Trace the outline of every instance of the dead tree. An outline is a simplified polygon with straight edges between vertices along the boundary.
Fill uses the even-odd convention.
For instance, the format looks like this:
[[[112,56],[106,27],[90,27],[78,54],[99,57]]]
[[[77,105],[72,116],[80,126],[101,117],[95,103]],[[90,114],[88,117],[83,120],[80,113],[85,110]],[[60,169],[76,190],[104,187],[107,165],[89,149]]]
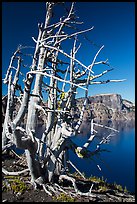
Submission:
[[[77,46],[78,40],[78,36],[86,32],[92,31],[94,27],[84,30],[74,31],[74,26],[82,23],[77,21],[74,10],[74,4],[73,2],[66,16],[61,16],[58,22],[50,23],[53,17],[54,7],[59,5],[58,3],[52,2],[46,2],[46,15],[44,24],[38,24],[39,33],[37,39],[33,38],[35,45],[35,49],[30,68],[27,72],[24,82],[24,90],[19,83],[19,78],[21,74],[21,67],[23,67],[22,54],[22,50],[28,48],[28,47],[19,46],[11,58],[10,64],[5,77],[4,82],[8,86],[7,103],[4,123],[3,125],[2,146],[3,150],[8,149],[13,143],[17,147],[25,150],[28,167],[31,177],[31,182],[36,186],[37,184],[42,185],[45,190],[50,196],[62,187],[58,186],[54,187],[46,183],[54,183],[56,177],[58,176],[59,180],[66,179],[71,181],[77,194],[84,195],[77,188],[74,178],[69,177],[67,173],[68,165],[71,165],[81,174],[72,162],[68,159],[68,150],[71,149],[79,158],[90,158],[104,150],[100,148],[102,143],[106,142],[111,135],[111,134],[105,138],[98,144],[96,149],[92,152],[87,149],[88,147],[95,137],[96,133],[94,129],[95,124],[91,118],[91,135],[87,142],[81,147],[77,146],[72,140],[72,138],[79,134],[79,129],[82,123],[84,113],[88,100],[88,88],[94,84],[123,81],[123,80],[94,81],[98,78],[112,70],[112,69],[107,60],[103,61],[95,61],[104,47],[104,45],[100,47],[93,59],[92,63],[87,66],[77,59],[76,55],[81,46]],[[85,92],[85,98],[79,119],[75,118],[76,102],[76,97],[78,89],[79,88]],[[43,112],[46,119],[45,124],[45,129],[41,138],[35,133],[38,126],[39,116],[39,112]],[[104,64],[110,68],[97,75],[93,71],[93,67],[100,64]],[[64,41],[73,41],[72,48],[68,54],[63,46]],[[13,115],[13,108],[15,105],[15,97],[20,101],[20,107],[15,117]],[[42,92],[46,90],[47,98],[47,105],[45,105]],[[27,116],[26,124],[24,128],[20,126],[25,116]],[[92,187],[86,195],[91,196]],[[18,89],[20,96],[15,96]],[[17,61],[17,67],[12,65]],[[7,171],[3,169],[3,173],[7,174]],[[19,174],[23,172],[14,172],[14,174]],[[113,129],[112,131],[117,131]]]

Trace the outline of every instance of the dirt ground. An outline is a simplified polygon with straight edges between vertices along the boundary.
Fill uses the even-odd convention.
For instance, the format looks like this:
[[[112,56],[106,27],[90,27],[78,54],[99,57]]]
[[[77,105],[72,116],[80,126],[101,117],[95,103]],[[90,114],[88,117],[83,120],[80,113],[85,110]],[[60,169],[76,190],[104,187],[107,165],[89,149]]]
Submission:
[[[84,197],[78,196],[74,199],[69,198],[63,196],[63,198],[61,197],[58,198],[54,195],[53,197],[46,194],[46,192],[42,189],[38,189],[34,190],[34,188],[30,183],[30,177],[29,172],[25,172],[23,176],[17,176],[19,177],[11,176],[6,176],[6,175],[2,173],[2,202],[65,202],[116,202],[135,202],[135,195],[130,194],[129,192],[127,193],[120,191],[112,189],[106,190],[102,192],[101,192],[97,189],[93,189],[93,193],[95,196],[94,198]],[[2,155],[2,167],[9,171],[19,171],[24,169],[24,167],[27,168],[26,163],[27,162],[23,159],[26,157],[21,157],[19,158],[14,154],[10,152],[9,156],[6,155],[8,154]],[[83,187],[86,189],[88,188],[88,183]],[[72,193],[72,188],[70,188],[70,189]]]
[[[7,192],[3,192],[2,195],[2,201],[7,202],[53,202],[53,199],[44,192],[44,190],[29,190],[25,192],[21,195],[13,194],[13,192],[11,191]]]
[[[25,182],[28,189],[20,193],[21,192],[14,192],[16,191],[9,189],[8,191],[7,189],[5,190],[3,183],[2,184],[2,202],[64,202],[60,200],[56,200],[55,196],[53,197],[50,196],[46,194],[46,192],[42,189],[36,189],[36,191],[30,183],[30,177],[28,172],[27,172],[23,174],[25,175],[23,176],[19,176],[20,181],[21,181]],[[2,161],[2,167],[9,171],[19,171],[23,170],[25,165],[26,165],[23,160],[24,159],[18,159],[15,155],[10,152],[10,156],[4,155],[3,154]],[[9,180],[13,178],[16,176],[5,176],[2,172],[2,183],[3,182],[7,181],[11,181]],[[82,202],[86,202],[88,200],[85,198],[78,198],[80,199],[76,199],[75,202],[79,202],[78,201]]]

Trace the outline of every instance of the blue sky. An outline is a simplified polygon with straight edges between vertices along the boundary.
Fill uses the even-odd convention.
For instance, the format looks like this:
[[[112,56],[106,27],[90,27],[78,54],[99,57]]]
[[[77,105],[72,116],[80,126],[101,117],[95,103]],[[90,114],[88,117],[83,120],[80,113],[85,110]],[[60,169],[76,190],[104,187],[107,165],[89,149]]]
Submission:
[[[75,5],[76,14],[79,16],[79,20],[84,22],[80,29],[85,29],[94,26],[94,29],[86,35],[96,46],[81,37],[82,46],[79,53],[77,57],[80,61],[86,65],[88,65],[92,62],[94,55],[98,50],[98,46],[104,45],[105,46],[98,58],[98,60],[105,60],[108,58],[110,63],[115,69],[102,78],[102,80],[109,79],[127,79],[126,81],[118,83],[110,83],[102,85],[91,85],[89,91],[89,95],[93,95],[103,93],[116,93],[121,94],[122,98],[135,102],[135,2],[77,2]],[[9,62],[13,52],[14,52],[19,44],[33,46],[35,45],[32,39],[33,35],[36,39],[38,33],[37,24],[43,22],[45,17],[45,3],[41,2],[3,2],[2,5],[2,78],[4,78]],[[96,74],[100,73],[108,67],[102,66],[96,66],[93,70]],[[59,6],[56,10],[54,17],[57,18],[62,11],[63,7]],[[5,86],[2,86],[2,91],[4,95],[6,91]],[[84,96],[84,94],[79,90],[78,97]],[[71,48],[69,43],[67,49]]]

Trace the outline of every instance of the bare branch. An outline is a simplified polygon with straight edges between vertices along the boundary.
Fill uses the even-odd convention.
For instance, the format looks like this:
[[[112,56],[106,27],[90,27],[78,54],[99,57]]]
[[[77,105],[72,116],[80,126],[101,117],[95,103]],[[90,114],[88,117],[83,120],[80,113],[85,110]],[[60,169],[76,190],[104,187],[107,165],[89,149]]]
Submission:
[[[81,176],[85,179],[86,179],[84,175],[80,172],[74,164],[73,164],[70,160],[66,162],[69,163]]]
[[[19,53],[20,49],[18,48],[14,53],[12,57],[11,58],[11,59],[7,72],[4,80],[3,83],[6,84],[8,83],[8,79],[10,72],[13,62],[16,57],[17,53]]]
[[[88,66],[88,67],[92,72],[92,69],[94,65],[96,59],[99,54],[104,47],[104,44],[98,51],[95,56],[93,60],[91,65]]]
[[[73,186],[76,193],[76,194],[86,196],[93,197],[97,197],[95,195],[91,194],[92,189],[93,187],[93,183],[92,185],[89,191],[90,192],[84,193],[78,190],[78,189],[76,185],[76,180],[73,178],[66,175],[60,175],[59,180],[61,180],[65,179],[71,181]]]
[[[90,80],[93,80],[102,76],[110,71],[114,70],[112,69],[108,69],[110,70],[106,70],[101,73],[102,74],[96,75],[90,78]]]
[[[6,175],[11,175],[16,176],[24,173],[30,170],[28,168],[24,170],[16,172],[10,172],[5,169],[2,167],[2,173],[4,173]]]
[[[78,85],[79,84],[76,84],[66,80],[64,80],[55,76],[49,74],[36,71],[30,71],[32,72],[28,72],[28,74],[39,74],[50,77],[51,78],[53,78],[59,81],[64,82],[70,84],[71,84],[82,89],[86,90],[87,89],[83,87]]]
[[[113,128],[99,124],[95,123],[92,123],[97,126],[98,126],[109,129],[114,131],[119,132],[119,131]]]
[[[127,79],[123,79],[119,80],[113,80],[99,81],[92,81],[91,80],[90,85],[97,84],[105,84],[111,82],[122,82],[126,80]]]
[[[48,48],[58,51],[67,57],[74,60],[75,61],[87,70],[92,71],[90,72],[95,73],[91,70],[90,69],[88,65],[88,67],[83,64],[78,60],[77,59],[73,59],[71,56],[64,52],[64,51],[52,46],[42,44],[42,46],[45,46],[43,47]],[[91,66],[91,65],[90,64],[90,66]]]
[[[50,196],[52,196],[52,194],[47,190],[46,185],[43,184],[43,188],[46,193]]]
[[[110,66],[107,62],[109,60],[107,59],[108,60],[104,61],[95,62],[94,65],[103,64]]]
[[[2,152],[10,148],[14,145],[13,143],[10,143],[6,144],[6,145],[2,147]]]
[[[72,38],[72,37],[77,35],[80,34],[90,31],[95,28],[94,27],[93,25],[91,28],[84,30],[76,32],[72,34],[68,35],[60,40],[59,42],[63,42],[62,41],[67,39]]]

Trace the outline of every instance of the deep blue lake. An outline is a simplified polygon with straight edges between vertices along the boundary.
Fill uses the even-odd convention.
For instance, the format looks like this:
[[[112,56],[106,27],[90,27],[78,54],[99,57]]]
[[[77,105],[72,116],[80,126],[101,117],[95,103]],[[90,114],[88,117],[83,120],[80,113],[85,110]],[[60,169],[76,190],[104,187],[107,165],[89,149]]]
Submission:
[[[99,158],[94,156],[95,157],[93,157],[95,161],[93,161],[89,159],[83,159],[79,158],[72,152],[70,152],[70,159],[75,166],[82,172],[84,172],[86,176],[95,176],[102,177],[108,181],[106,182],[112,183],[116,182],[116,184],[120,184],[124,189],[125,185],[127,189],[132,192],[135,192],[135,127],[134,122],[128,123],[118,122],[114,125],[112,124],[108,126],[113,127],[120,131],[117,133],[112,137],[111,136],[109,144],[102,144],[101,147],[111,151],[109,152],[103,152],[101,153]],[[83,133],[80,135],[73,138],[73,141],[80,146],[81,146],[86,142],[89,137],[89,133],[90,125],[86,124],[84,125],[83,126]],[[102,128],[98,128],[98,132],[97,136],[87,149],[92,150],[90,151],[94,150],[96,146],[99,142],[101,140],[102,136],[106,136],[111,132],[106,129],[105,130]],[[97,165],[98,165],[102,168],[101,172],[98,168]],[[104,161],[104,162],[100,161],[100,159]]]

